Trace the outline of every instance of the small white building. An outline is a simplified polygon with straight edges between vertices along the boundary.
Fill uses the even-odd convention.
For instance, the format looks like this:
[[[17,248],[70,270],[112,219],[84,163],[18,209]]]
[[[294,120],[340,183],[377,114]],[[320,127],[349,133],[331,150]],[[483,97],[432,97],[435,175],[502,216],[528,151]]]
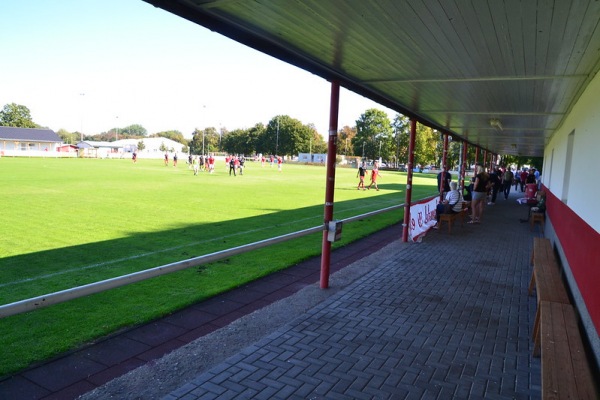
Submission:
[[[55,157],[58,147],[62,142],[61,138],[53,131],[49,129],[25,128],[0,126],[0,156],[23,156],[27,157],[36,156],[46,156],[51,155]]]
[[[78,147],[83,150],[83,157],[96,158],[130,158],[134,150],[140,158],[154,158],[159,159],[163,157],[166,151],[170,154],[184,154],[185,145],[167,138],[159,137],[154,138],[132,139],[124,139],[111,142],[93,141],[85,141],[78,143]],[[144,147],[141,151],[138,148],[140,142],[143,142]]]
[[[165,152],[172,154],[177,153],[178,155],[187,154],[184,150],[188,146],[173,140],[162,137],[151,137],[153,138],[133,139],[125,139],[116,141],[111,143],[118,144],[123,153],[130,154],[136,151],[139,158],[162,158]],[[138,147],[139,142],[143,142],[144,146],[143,150],[139,150]]]

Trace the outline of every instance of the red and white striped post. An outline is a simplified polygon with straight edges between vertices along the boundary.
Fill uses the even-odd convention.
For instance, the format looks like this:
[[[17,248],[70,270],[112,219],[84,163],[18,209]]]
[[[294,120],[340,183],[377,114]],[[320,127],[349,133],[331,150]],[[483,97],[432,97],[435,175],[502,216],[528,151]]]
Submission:
[[[339,106],[339,101],[340,85],[338,80],[333,80],[331,84],[330,111],[328,145],[327,157],[326,186],[324,213],[324,227],[322,245],[320,284],[321,290],[329,287],[331,244],[328,240],[328,230],[329,222],[333,220],[333,216],[335,177],[335,167],[337,144],[337,133]]]
[[[410,130],[408,155],[407,172],[406,194],[404,216],[403,223],[403,227],[402,242],[408,242],[409,231],[410,215],[412,192],[413,162],[414,164],[414,154],[416,131],[416,120],[411,118],[410,123]]]

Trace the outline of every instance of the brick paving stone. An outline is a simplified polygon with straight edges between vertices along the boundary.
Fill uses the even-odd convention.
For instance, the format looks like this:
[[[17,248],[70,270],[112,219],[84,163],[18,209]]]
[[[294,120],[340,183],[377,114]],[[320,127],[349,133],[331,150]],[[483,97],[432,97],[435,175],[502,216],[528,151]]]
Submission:
[[[384,398],[433,399],[457,398],[540,399],[540,364],[531,355],[531,328],[535,310],[535,299],[526,295],[531,273],[529,265],[532,236],[527,224],[519,224],[522,209],[508,202],[500,202],[485,210],[483,224],[463,227],[448,235],[445,231],[432,231],[418,244],[392,243],[376,256],[377,265],[354,282],[288,323],[222,362],[210,368],[164,398],[170,400],[191,399],[362,399]],[[196,313],[202,312],[221,320],[215,327],[227,323],[230,315],[241,307],[253,308],[252,302],[266,301],[272,282],[264,281],[244,286],[241,297],[234,294],[193,307]],[[167,330],[160,339],[167,341],[175,336],[178,328],[193,322],[185,316],[172,316]],[[318,282],[318,271],[293,267],[285,279],[295,286],[298,276]],[[370,257],[358,262],[372,263]],[[149,334],[149,341],[158,339]]]

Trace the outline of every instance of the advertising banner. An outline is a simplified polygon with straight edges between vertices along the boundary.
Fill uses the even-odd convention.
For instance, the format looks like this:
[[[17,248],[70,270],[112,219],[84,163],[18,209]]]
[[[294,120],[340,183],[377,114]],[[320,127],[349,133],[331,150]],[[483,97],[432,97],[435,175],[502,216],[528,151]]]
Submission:
[[[430,228],[436,225],[436,207],[439,202],[439,196],[436,196],[429,199],[426,199],[411,205],[410,211],[409,230],[409,237],[412,242],[420,242],[422,238]]]

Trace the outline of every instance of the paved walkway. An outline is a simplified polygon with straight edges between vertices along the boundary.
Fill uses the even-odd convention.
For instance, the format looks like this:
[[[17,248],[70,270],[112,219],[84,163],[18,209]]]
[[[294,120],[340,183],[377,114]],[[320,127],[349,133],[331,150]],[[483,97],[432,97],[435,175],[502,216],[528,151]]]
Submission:
[[[486,208],[483,224],[456,228],[450,236],[446,230],[432,232],[419,244],[392,243],[382,250],[388,258],[346,289],[264,338],[167,395],[165,399],[251,398],[260,399],[389,399],[427,399],[472,398],[512,399],[540,398],[540,362],[531,357],[531,329],[536,301],[526,293],[532,269],[528,266],[533,234],[528,224],[518,222],[526,213],[526,209],[515,202],[516,194],[510,200],[498,199],[497,204]]]
[[[513,194],[509,200],[499,199],[496,205],[487,207],[482,225],[455,225],[451,235],[445,229],[430,232],[419,244],[405,244],[398,241],[399,227],[394,227],[335,253],[333,259],[332,289],[324,291],[317,288],[319,260],[313,260],[147,326],[138,328],[0,383],[0,398],[72,398],[95,389],[84,398],[148,398],[181,399],[239,398],[272,399],[371,399],[404,398],[411,399],[482,398],[511,399],[540,398],[540,362],[531,357],[531,329],[535,308],[535,299],[526,295],[530,274],[529,259],[533,236],[540,233],[538,226],[532,233],[528,224],[520,223],[527,211],[515,201],[519,194]],[[287,312],[290,321],[252,337],[253,324],[269,326],[276,306]],[[230,354],[214,345],[228,343],[219,334],[228,330],[230,337],[248,337],[250,341]],[[225,357],[206,360],[213,350],[221,352]],[[354,269],[355,276],[343,284],[336,284]],[[164,358],[159,357],[174,349],[179,349]],[[208,341],[213,335],[216,339],[211,347]],[[117,376],[122,376],[106,385],[102,384]],[[123,375],[139,365],[143,367]]]

